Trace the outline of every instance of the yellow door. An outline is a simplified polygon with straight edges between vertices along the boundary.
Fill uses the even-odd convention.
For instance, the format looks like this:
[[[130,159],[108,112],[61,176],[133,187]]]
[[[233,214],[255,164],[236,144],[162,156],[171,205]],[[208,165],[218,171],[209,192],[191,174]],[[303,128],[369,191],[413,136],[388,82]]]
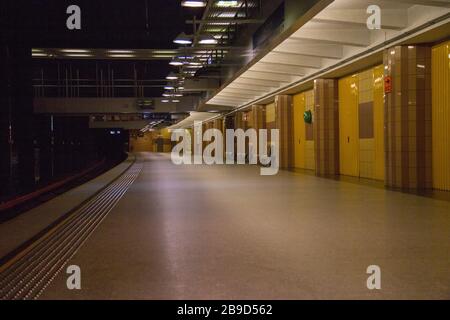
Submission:
[[[295,161],[295,168],[305,168],[305,125],[303,116],[305,109],[305,93],[300,93],[302,94],[295,95],[293,99],[294,107],[294,139]]]
[[[344,175],[355,176],[359,177],[359,133],[358,110],[359,105],[358,94],[358,76],[354,75],[339,80],[339,131],[340,147],[340,173]]]

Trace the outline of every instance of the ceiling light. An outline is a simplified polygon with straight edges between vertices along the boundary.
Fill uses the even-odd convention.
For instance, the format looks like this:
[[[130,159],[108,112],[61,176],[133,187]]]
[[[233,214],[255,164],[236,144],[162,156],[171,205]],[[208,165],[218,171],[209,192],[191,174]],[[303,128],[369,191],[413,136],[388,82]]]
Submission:
[[[204,7],[206,6],[206,1],[204,0],[183,0],[181,3],[182,6],[187,7],[191,7],[195,8]]]
[[[90,54],[67,54],[64,56],[69,57],[83,58],[92,57],[92,55]]]
[[[179,100],[172,100],[173,103],[179,103],[181,101]]]
[[[175,55],[176,53],[176,51],[174,50],[153,50],[152,53],[157,54],[170,54]]]
[[[135,57],[135,55],[129,54],[113,54],[109,55],[109,57],[116,58],[131,58]]]
[[[164,89],[167,90],[173,90],[176,89],[172,86],[165,86]]]
[[[179,59],[175,59],[173,60],[169,63],[169,64],[173,66],[182,66],[184,64],[183,61],[182,61]]]
[[[178,75],[174,74],[176,73],[171,72],[166,78],[168,80],[177,80],[179,78]]]
[[[201,35],[199,40],[199,44],[210,45],[217,44],[218,42],[219,41],[212,36],[213,35],[207,34],[203,34],[205,35]]]
[[[199,61],[191,61],[193,62],[189,62],[189,66],[193,67],[197,66],[201,66],[203,64]]]
[[[159,59],[172,59],[173,57],[173,55],[153,55],[150,57],[154,58]]]
[[[170,101],[168,99],[164,99],[160,101],[163,103],[167,103]]]
[[[218,7],[233,7],[235,8],[239,6],[239,2],[235,0],[221,0],[216,3],[217,8]]]
[[[90,51],[91,50],[79,49],[62,49],[61,52],[68,53],[89,53]]]
[[[195,69],[199,69],[204,67],[200,64],[196,65],[190,65],[189,68]]]
[[[192,36],[189,36],[182,32],[175,38],[173,42],[177,44],[186,45],[192,44]]]
[[[47,57],[47,54],[43,53],[32,53],[32,57]]]
[[[118,54],[127,54],[134,53],[134,51],[132,50],[108,50],[109,53]]]

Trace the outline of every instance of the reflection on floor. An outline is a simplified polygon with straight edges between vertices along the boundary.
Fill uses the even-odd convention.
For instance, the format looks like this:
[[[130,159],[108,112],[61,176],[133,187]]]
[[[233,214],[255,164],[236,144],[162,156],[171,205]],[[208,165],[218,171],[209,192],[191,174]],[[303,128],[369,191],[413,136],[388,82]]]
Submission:
[[[450,298],[450,203],[373,187],[284,171],[275,176],[260,176],[258,167],[247,166],[174,166],[167,156],[158,154],[141,154],[147,159],[143,172],[108,217],[69,264],[81,266],[82,276],[82,291],[69,291],[66,287],[67,274],[61,273],[41,298],[86,299],[324,299]],[[366,269],[369,265],[380,265],[382,274],[382,290],[368,290]]]

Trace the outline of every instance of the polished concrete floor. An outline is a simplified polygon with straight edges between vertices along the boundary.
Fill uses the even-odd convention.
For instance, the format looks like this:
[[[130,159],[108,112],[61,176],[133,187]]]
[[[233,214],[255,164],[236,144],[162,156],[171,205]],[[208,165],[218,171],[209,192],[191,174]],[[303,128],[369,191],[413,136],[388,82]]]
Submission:
[[[82,291],[69,291],[66,287],[66,274],[61,273],[43,295],[44,299],[339,299],[371,299],[450,298],[450,203],[382,189],[285,171],[275,176],[260,176],[258,167],[247,166],[174,166],[166,155],[142,154],[146,162],[142,173],[124,197],[70,263],[81,266],[82,278]],[[366,286],[368,265],[381,266],[382,290],[368,290]]]

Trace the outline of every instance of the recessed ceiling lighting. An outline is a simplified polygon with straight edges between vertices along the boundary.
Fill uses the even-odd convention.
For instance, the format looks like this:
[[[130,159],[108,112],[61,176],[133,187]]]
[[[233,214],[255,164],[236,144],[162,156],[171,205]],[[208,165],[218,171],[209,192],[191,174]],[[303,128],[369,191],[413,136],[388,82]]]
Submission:
[[[218,7],[230,7],[235,8],[239,6],[239,2],[236,0],[221,0],[216,3],[217,8]]]
[[[165,86],[164,89],[167,90],[173,90],[176,89],[172,86]]]
[[[32,49],[32,53],[40,53],[44,51],[40,49]]]
[[[69,57],[77,57],[81,58],[92,57],[92,55],[90,54],[67,54],[64,56]]]
[[[172,54],[172,55],[176,54],[176,52],[172,50],[153,50],[152,53],[155,54]]]
[[[34,52],[36,53],[32,53],[32,57],[47,57],[48,55],[44,53],[38,53]]]
[[[108,50],[109,53],[116,54],[127,54],[134,53],[134,51],[132,50]]]
[[[171,72],[166,78],[168,80],[177,80],[179,78],[178,75],[174,74],[176,73]]]
[[[169,64],[173,66],[181,66],[185,63],[184,62],[178,59],[173,59],[175,60],[172,60]]]
[[[136,56],[132,54],[112,54],[110,55],[109,56],[109,57],[116,58],[132,58]]]
[[[167,103],[170,101],[168,99],[164,99],[160,101],[163,103]]]
[[[208,45],[213,45],[218,43],[218,40],[211,35],[207,34],[200,36],[199,44]]]
[[[186,45],[192,44],[192,36],[188,36],[183,32],[177,36],[174,40],[173,42],[177,44]]]
[[[61,52],[68,53],[89,53],[90,51],[91,50],[81,49],[62,49]]]
[[[153,58],[162,59],[172,59],[174,55],[152,55],[151,57]]]
[[[172,100],[173,103],[179,103],[181,101],[179,100],[175,99],[177,100]]]
[[[191,7],[195,8],[204,7],[206,6],[206,1],[204,0],[183,0],[181,3],[182,6],[187,7]]]

